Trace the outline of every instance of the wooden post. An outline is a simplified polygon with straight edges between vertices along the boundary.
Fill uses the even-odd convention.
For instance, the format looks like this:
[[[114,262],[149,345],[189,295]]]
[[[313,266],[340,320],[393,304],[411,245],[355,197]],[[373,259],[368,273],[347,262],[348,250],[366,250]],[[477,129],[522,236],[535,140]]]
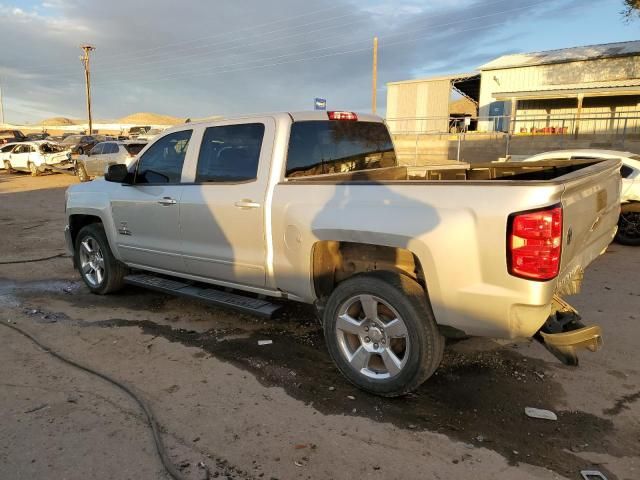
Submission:
[[[377,73],[378,41],[378,37],[374,37],[373,42],[373,49],[372,72],[372,113],[376,115],[377,105]]]
[[[580,119],[582,111],[583,104],[584,94],[580,93],[577,97],[577,109],[575,121],[574,132],[574,138],[577,139],[578,137],[580,125]]]
[[[511,99],[511,103],[510,122],[509,133],[514,133],[516,126],[515,128],[517,109],[517,104],[518,100],[514,97],[512,97]]]
[[[84,52],[84,56],[81,58],[84,66],[85,74],[86,91],[86,95],[88,118],[88,124],[89,130],[88,135],[93,135],[92,122],[91,100],[90,81],[90,52],[96,48],[90,45],[84,45],[80,48],[82,48]]]

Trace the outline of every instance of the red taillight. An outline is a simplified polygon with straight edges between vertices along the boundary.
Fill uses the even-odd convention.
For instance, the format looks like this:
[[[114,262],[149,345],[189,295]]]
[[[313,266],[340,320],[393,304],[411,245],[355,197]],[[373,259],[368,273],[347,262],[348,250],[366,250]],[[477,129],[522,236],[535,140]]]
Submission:
[[[512,214],[509,218],[507,238],[507,256],[509,273],[515,276],[537,280],[549,280],[555,278],[559,271],[562,242],[562,207],[556,206],[547,209],[530,212]]]
[[[357,121],[358,119],[357,114],[353,112],[341,111],[329,111],[327,112],[329,120],[336,120]]]

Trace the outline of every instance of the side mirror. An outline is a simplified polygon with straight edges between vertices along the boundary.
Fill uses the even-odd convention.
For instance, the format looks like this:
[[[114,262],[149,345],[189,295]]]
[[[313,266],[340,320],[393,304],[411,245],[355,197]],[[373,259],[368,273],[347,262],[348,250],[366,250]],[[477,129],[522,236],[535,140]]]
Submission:
[[[104,177],[106,181],[118,183],[125,183],[129,184],[132,183],[132,176],[128,170],[126,164],[116,164],[114,165],[110,165],[107,170]]]

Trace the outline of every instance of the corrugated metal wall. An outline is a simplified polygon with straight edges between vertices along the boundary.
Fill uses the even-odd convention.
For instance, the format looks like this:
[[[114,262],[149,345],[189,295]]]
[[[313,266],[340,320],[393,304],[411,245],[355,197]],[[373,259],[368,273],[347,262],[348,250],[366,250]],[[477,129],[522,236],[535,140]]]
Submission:
[[[390,129],[394,133],[413,133],[448,132],[449,103],[451,92],[451,84],[449,79],[443,80],[428,80],[403,83],[389,84],[387,92],[387,118]]]

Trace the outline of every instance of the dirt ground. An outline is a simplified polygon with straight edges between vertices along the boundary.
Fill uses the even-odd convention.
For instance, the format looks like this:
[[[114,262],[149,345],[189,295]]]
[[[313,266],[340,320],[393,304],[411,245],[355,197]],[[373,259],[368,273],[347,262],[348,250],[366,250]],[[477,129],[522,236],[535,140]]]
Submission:
[[[363,393],[346,382],[331,363],[311,308],[289,303],[280,318],[270,321],[134,288],[104,298],[88,293],[67,257],[34,263],[0,265],[0,321],[11,321],[55,349],[129,384],[150,402],[163,429],[170,456],[190,479],[226,478],[241,479],[536,479],[580,479],[580,469],[598,469],[610,480],[640,479],[640,356],[637,347],[640,330],[640,250],[613,244],[588,270],[582,294],[568,300],[580,310],[586,322],[603,326],[606,347],[598,353],[583,353],[580,368],[563,367],[537,343],[467,339],[449,343],[442,368],[413,395],[398,399],[383,399]],[[58,361],[9,329],[0,326],[0,479],[167,479],[154,449],[151,433],[134,402],[108,384]],[[0,262],[64,253],[64,191],[76,178],[60,175],[41,176],[9,175],[0,172]],[[557,422],[527,418],[523,409],[528,406],[551,409],[558,414]],[[258,339],[273,339],[272,345],[257,346]]]

